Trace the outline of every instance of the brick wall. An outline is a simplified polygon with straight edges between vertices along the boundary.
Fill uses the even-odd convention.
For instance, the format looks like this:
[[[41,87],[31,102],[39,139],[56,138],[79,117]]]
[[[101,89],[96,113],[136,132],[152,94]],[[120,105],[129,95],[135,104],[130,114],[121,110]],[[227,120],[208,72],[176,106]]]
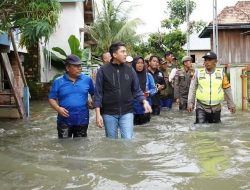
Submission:
[[[23,85],[24,87],[22,80],[20,72],[18,67],[18,63],[15,58],[15,56],[13,52],[12,51],[9,55],[9,57],[11,65],[14,75],[16,82],[18,92],[21,96],[22,98],[23,94]],[[10,89],[5,89],[1,92],[2,94],[6,93],[6,95],[1,95],[0,102],[0,104],[4,105],[15,104],[14,96],[8,94],[12,92],[12,90]]]

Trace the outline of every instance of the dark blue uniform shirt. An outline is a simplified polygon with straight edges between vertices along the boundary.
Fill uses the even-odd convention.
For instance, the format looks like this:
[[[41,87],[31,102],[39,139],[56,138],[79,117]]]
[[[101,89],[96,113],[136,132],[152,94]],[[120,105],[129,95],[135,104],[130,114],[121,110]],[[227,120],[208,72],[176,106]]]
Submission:
[[[88,94],[93,95],[94,95],[94,87],[93,82],[91,78],[83,74],[80,75],[74,83],[69,79],[67,74],[66,72],[63,76],[59,77],[53,82],[48,98],[51,99],[57,99],[58,101],[59,106],[64,108],[69,111],[69,117],[66,118],[58,114],[57,121],[60,124],[65,124],[69,126],[78,125],[85,125],[89,123],[89,111],[87,106]]]

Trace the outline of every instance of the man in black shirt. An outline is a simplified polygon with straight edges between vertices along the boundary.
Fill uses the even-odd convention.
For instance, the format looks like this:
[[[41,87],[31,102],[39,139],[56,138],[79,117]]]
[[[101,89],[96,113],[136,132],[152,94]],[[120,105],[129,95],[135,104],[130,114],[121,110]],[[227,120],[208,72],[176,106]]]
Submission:
[[[145,98],[143,93],[140,87],[137,75],[133,68],[125,64],[127,55],[125,45],[125,44],[118,42],[111,45],[109,50],[112,58],[110,63],[104,65],[98,70],[96,80],[96,84],[94,105],[96,109],[96,118],[97,126],[101,128],[105,126],[106,137],[111,138],[118,138],[118,128],[121,134],[121,138],[127,139],[131,139],[133,135],[133,104],[134,98],[143,104],[146,113],[152,111],[151,107]]]
[[[166,88],[166,84],[164,78],[164,74],[157,68],[159,68],[160,58],[158,56],[154,56],[154,55],[150,57],[149,61],[149,65],[148,70],[152,75],[154,78],[156,86],[158,91],[152,98],[152,114],[155,115],[159,115],[160,113],[160,92]]]

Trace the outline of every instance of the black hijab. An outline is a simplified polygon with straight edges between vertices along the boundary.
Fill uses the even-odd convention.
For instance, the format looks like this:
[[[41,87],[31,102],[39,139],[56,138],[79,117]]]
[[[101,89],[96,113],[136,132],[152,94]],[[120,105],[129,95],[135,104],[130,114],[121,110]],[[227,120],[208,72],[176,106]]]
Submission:
[[[144,61],[143,57],[140,56],[136,56],[136,58],[135,56],[132,62],[132,66],[136,72],[137,74],[140,86],[140,87],[144,93],[146,90],[146,74],[145,63],[144,66],[144,67],[142,71],[137,71],[136,69],[136,65],[139,59],[142,59],[143,61],[144,64]]]

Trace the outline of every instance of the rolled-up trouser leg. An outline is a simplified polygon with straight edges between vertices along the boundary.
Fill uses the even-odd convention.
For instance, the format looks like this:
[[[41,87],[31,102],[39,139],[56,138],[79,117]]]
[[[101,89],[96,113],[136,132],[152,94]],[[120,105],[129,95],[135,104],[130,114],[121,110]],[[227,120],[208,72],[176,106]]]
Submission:
[[[196,109],[196,122],[194,123],[207,123],[208,122],[207,119],[207,115],[208,113],[201,109]]]

